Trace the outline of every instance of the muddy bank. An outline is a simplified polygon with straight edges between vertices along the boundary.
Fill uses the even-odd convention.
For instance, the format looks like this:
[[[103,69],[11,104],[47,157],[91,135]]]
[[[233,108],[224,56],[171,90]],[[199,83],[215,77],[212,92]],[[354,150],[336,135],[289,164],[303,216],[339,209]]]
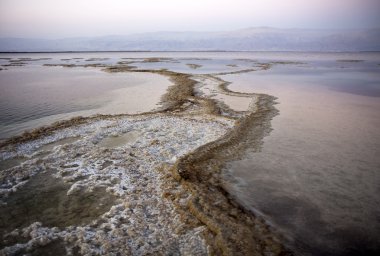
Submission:
[[[226,162],[236,159],[242,156],[248,148],[254,148],[258,150],[262,142],[263,137],[267,135],[269,131],[271,118],[276,115],[276,111],[273,107],[273,98],[265,95],[260,95],[258,102],[258,111],[250,114],[240,120],[236,127],[220,139],[215,142],[207,144],[197,149],[179,160],[173,170],[183,185],[193,191],[191,200],[188,205],[189,211],[193,213],[197,218],[209,228],[211,238],[213,245],[215,255],[259,255],[265,252],[271,252],[275,254],[284,253],[284,249],[269,230],[267,225],[263,221],[258,218],[254,218],[251,213],[247,212],[242,208],[238,206],[225,190],[220,180],[220,172]]]

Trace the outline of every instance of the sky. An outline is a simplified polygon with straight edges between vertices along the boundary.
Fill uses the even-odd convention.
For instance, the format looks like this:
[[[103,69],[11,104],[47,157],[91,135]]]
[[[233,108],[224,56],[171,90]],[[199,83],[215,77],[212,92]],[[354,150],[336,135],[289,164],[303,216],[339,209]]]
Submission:
[[[380,27],[380,0],[0,0],[0,37],[51,38],[78,37],[113,35],[163,31],[223,31],[241,29],[251,27],[304,28],[333,29],[351,29]]]

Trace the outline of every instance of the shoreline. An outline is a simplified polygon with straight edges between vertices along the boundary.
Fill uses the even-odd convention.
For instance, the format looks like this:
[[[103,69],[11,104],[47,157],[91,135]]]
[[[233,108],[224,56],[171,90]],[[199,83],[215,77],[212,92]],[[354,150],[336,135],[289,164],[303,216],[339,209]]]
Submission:
[[[197,82],[192,79],[193,75],[164,70],[135,69],[127,65],[104,67],[106,72],[146,72],[159,74],[169,77],[174,83],[162,98],[163,108],[156,111],[132,115],[98,115],[85,118],[79,117],[64,121],[26,133],[21,136],[11,138],[1,144],[0,148],[11,148],[18,144],[27,142],[58,133],[63,129],[73,129],[96,122],[109,119],[138,118],[148,118],[156,116],[184,118],[202,118],[207,116],[212,119],[222,119],[236,123],[227,133],[213,141],[198,147],[182,156],[172,164],[162,166],[161,172],[165,173],[164,180],[179,187],[192,197],[185,204],[181,203],[181,193],[164,193],[165,197],[172,201],[178,212],[182,213],[183,223],[202,223],[198,227],[202,226],[206,228],[202,233],[207,245],[208,254],[237,255],[251,255],[271,253],[275,255],[283,255],[292,254],[279,241],[276,233],[259,217],[245,210],[232,199],[223,187],[220,174],[225,163],[243,155],[249,144],[256,150],[260,147],[262,140],[270,131],[270,119],[278,113],[274,106],[274,97],[262,94],[243,94],[230,91],[226,81],[211,75],[208,76],[221,82],[219,88],[221,93],[230,94],[241,97],[255,97],[254,107],[240,117],[232,117],[227,114],[233,110],[211,98],[197,95],[195,88]],[[218,202],[218,204],[211,204],[211,202]]]

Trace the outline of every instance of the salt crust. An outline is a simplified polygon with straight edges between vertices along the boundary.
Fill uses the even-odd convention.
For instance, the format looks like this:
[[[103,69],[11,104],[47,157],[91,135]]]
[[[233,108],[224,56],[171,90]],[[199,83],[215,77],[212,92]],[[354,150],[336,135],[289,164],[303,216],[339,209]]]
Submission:
[[[41,222],[36,222],[27,227],[15,230],[7,235],[29,237],[29,241],[22,244],[17,244],[1,249],[0,254],[11,255],[21,251],[27,252],[56,240],[64,241],[68,254],[72,254],[75,247],[80,253],[86,255],[144,255],[148,254],[193,255],[207,255],[207,247],[202,234],[205,227],[201,225],[192,229],[180,228],[184,225],[172,201],[166,199],[163,195],[166,190],[165,172],[159,171],[162,165],[171,166],[180,157],[207,143],[218,139],[234,126],[234,121],[213,116],[195,116],[191,118],[159,115],[145,117],[117,117],[95,121],[89,124],[64,129],[37,140],[17,145],[13,150],[3,150],[0,154],[2,160],[17,157],[25,157],[29,159],[20,165],[9,169],[14,177],[0,187],[0,198],[5,198],[25,184],[25,177],[48,170],[56,177],[72,185],[67,194],[68,196],[80,190],[92,191],[95,187],[103,187],[118,198],[110,210],[91,223],[83,226],[71,226],[61,229],[54,227],[46,227]],[[138,131],[141,135],[136,141],[116,148],[100,148],[99,143],[108,136],[117,137],[132,131]],[[48,152],[43,152],[44,145],[71,137],[78,137],[78,140],[71,144],[58,145]],[[182,204],[186,204],[186,196],[180,200]],[[176,189],[181,189],[179,185]]]

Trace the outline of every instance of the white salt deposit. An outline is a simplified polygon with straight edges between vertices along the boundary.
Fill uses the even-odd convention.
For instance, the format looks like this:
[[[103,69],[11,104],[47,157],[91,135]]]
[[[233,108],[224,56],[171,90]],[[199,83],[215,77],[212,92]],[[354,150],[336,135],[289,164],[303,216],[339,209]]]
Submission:
[[[9,181],[6,187],[0,188],[2,198],[24,184],[23,178],[45,170],[56,170],[53,175],[72,185],[66,195],[69,196],[82,190],[91,191],[96,188],[103,187],[118,198],[110,210],[88,225],[59,228],[44,226],[43,219],[26,227],[15,230],[6,236],[29,237],[25,242],[6,247],[0,251],[1,254],[8,255],[16,254],[21,251],[26,252],[56,240],[63,240],[69,253],[79,247],[79,252],[86,255],[106,254],[111,255],[117,252],[127,255],[131,254],[135,255],[168,253],[185,255],[189,253],[199,255],[207,255],[207,248],[202,233],[205,227],[201,226],[191,229],[184,229],[180,216],[172,201],[162,196],[169,189],[166,185],[165,173],[159,171],[163,165],[172,165],[174,161],[198,147],[221,137],[233,126],[234,121],[208,116],[193,118],[157,115],[145,117],[132,117],[112,118],[58,131],[50,136],[19,145],[11,153],[1,152],[1,158],[21,156],[31,158],[20,166],[12,167],[11,172],[20,174],[20,178]],[[115,139],[133,131],[138,132],[139,136],[115,147],[111,150],[102,146],[102,141],[111,137]],[[43,150],[45,145],[68,138],[77,138],[71,143],[48,148],[50,153],[38,160],[30,156],[34,150]],[[187,196],[181,199],[181,204],[186,204]]]

